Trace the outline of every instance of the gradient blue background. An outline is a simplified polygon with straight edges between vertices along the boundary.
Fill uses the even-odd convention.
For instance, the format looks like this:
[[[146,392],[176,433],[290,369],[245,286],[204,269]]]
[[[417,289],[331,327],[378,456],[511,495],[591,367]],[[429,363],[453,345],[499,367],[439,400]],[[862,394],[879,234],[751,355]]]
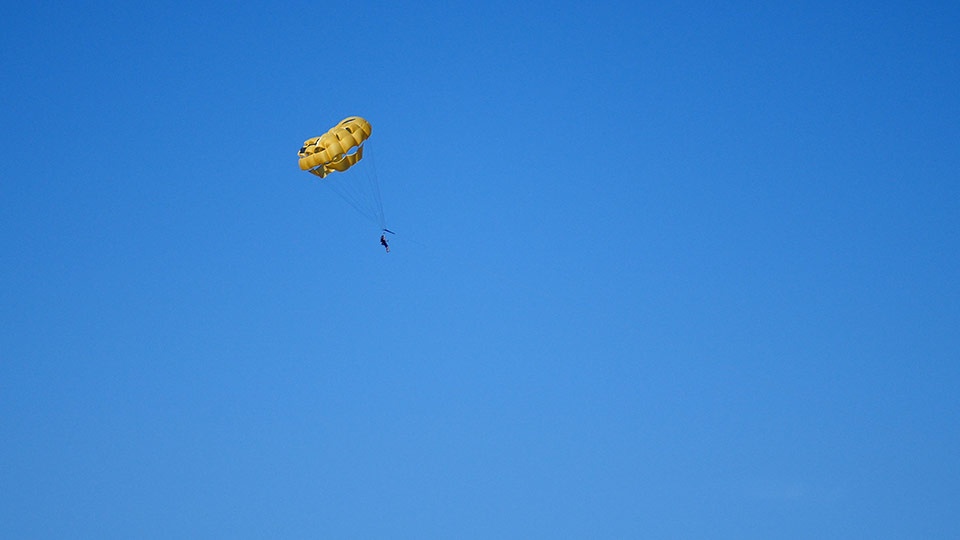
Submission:
[[[491,2],[18,2],[6,7],[0,23],[0,321],[0,537],[15,538],[959,538],[960,519],[960,6],[955,2]],[[295,164],[300,144],[350,114],[368,118],[393,250],[384,255],[376,229]]]

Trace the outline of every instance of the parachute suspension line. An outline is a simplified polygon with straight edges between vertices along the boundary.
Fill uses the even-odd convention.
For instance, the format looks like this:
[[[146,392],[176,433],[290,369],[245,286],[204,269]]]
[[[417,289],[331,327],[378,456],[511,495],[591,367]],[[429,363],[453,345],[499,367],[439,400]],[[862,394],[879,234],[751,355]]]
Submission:
[[[356,195],[344,189],[341,183],[331,180],[325,182],[320,181],[330,187],[328,188],[343,200],[362,216],[369,219],[371,217],[369,209],[364,209],[364,205],[357,199]]]
[[[374,194],[377,207],[380,229],[384,231],[389,232],[386,228],[386,224],[378,178],[375,156],[371,156],[371,167],[372,171]]]
[[[351,177],[331,179],[331,188],[339,192],[345,197],[349,198],[353,203],[363,213],[369,218],[372,216],[372,206],[368,197],[365,192],[364,182],[360,181],[362,174],[358,177],[350,178]]]

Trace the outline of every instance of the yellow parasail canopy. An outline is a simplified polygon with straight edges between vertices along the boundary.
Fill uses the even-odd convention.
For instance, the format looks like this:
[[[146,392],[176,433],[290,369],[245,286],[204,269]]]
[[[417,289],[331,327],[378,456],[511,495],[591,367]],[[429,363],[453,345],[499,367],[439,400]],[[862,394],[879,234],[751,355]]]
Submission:
[[[308,139],[298,153],[300,170],[306,170],[322,178],[334,171],[344,172],[362,159],[363,151],[363,142],[370,136],[372,128],[369,122],[362,118],[354,116],[346,118],[321,136]]]

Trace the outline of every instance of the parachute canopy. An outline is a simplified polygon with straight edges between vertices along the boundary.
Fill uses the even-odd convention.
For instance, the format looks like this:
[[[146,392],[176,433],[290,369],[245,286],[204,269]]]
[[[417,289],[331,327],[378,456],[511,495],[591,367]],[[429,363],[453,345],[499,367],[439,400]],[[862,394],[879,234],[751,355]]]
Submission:
[[[334,171],[344,172],[361,160],[363,156],[363,142],[370,136],[372,129],[370,123],[363,118],[354,116],[346,118],[321,136],[306,140],[299,152],[299,165],[301,170],[305,170],[322,178]]]

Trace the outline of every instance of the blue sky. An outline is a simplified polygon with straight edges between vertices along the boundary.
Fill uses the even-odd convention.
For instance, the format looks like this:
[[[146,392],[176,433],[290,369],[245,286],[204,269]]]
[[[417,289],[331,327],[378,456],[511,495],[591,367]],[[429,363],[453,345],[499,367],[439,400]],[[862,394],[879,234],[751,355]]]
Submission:
[[[0,198],[0,536],[17,538],[953,538],[960,536],[960,336],[960,8],[953,2],[657,2],[192,3],[22,3],[6,8],[0,27],[0,155],[4,162]],[[386,255],[377,242],[378,230],[295,163],[300,144],[353,114],[374,125],[364,164],[375,163],[388,226],[397,232]]]

